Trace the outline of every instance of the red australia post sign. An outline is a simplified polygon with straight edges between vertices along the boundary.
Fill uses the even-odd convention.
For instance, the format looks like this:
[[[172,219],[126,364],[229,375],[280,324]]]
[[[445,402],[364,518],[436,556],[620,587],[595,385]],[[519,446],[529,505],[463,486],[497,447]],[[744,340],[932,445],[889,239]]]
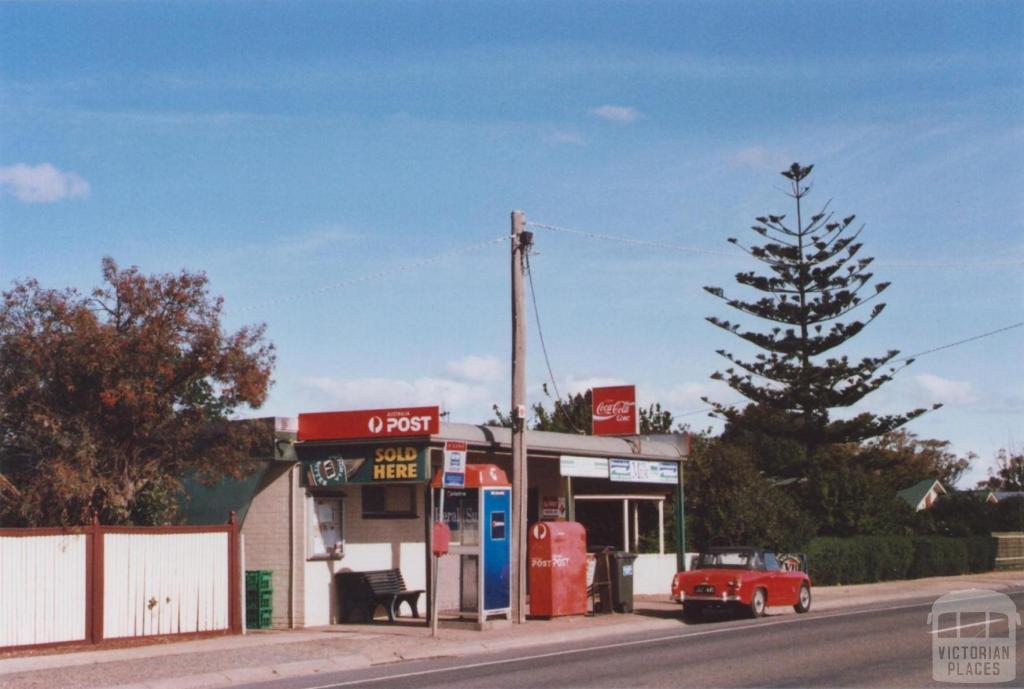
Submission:
[[[632,435],[637,433],[638,418],[634,385],[597,388],[592,388],[592,434],[597,435]]]
[[[386,437],[427,436],[439,432],[439,407],[424,407],[309,413],[299,413],[297,438],[301,441],[384,438]]]

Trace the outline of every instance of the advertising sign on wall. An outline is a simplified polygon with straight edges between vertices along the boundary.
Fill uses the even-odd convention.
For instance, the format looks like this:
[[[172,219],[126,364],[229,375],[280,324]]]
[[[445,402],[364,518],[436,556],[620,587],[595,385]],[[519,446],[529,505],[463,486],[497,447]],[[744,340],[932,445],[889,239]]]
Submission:
[[[307,485],[319,487],[353,484],[424,482],[427,478],[426,449],[413,446],[388,445],[375,447],[346,449],[340,454],[335,450],[331,455],[321,458],[303,458]]]
[[[559,466],[561,476],[566,477],[601,478],[608,478],[608,459],[600,458],[566,455],[561,455]]]
[[[636,435],[638,426],[638,418],[636,405],[635,386],[596,387],[592,389],[592,435]]]
[[[678,480],[678,464],[674,462],[663,462],[621,459],[609,459],[609,479],[613,481],[664,484],[676,484]]]
[[[308,413],[299,413],[297,440],[302,441],[358,439],[416,436],[426,436],[439,432],[439,407],[424,407]]]

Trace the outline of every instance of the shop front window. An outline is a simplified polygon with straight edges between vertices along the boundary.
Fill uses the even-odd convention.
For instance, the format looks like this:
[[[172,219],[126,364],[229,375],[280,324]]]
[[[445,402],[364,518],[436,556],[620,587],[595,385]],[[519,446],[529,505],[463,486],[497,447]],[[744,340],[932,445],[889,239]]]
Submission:
[[[367,485],[362,487],[362,517],[369,519],[404,518],[417,518],[416,501],[416,486],[410,485],[389,485],[375,486]]]

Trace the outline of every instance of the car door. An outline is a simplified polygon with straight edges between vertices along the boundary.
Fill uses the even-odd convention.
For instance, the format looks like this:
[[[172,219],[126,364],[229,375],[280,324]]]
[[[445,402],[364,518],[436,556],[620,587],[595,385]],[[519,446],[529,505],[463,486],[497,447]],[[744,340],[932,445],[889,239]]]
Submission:
[[[791,583],[779,563],[775,554],[770,552],[764,552],[763,558],[765,573],[767,581],[769,604],[773,606],[790,605],[796,596],[795,590],[790,590]]]

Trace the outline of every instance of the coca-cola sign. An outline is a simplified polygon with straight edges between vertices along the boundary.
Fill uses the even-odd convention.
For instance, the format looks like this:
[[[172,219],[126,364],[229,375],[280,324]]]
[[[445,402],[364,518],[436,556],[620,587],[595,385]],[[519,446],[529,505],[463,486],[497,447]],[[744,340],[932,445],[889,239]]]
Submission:
[[[635,390],[635,385],[592,388],[592,434],[597,435],[632,435],[637,433],[637,416]]]

